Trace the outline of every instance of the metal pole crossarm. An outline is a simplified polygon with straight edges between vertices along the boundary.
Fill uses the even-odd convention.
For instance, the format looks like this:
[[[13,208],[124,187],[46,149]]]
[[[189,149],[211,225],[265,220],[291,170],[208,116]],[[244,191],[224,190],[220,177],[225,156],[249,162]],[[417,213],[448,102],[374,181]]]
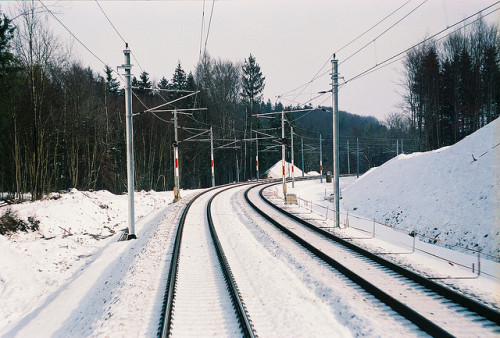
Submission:
[[[285,113],[295,112],[299,112],[316,110],[318,108],[310,108],[306,109],[292,110],[277,112],[271,112],[258,114],[254,114],[251,116],[259,117],[273,115]]]
[[[229,149],[228,147],[231,145],[235,144],[240,141],[235,140],[233,141],[230,142],[230,143],[220,146],[214,149],[227,149],[225,148]],[[238,148],[240,148],[239,146]]]
[[[158,108],[171,104],[178,101],[194,95],[200,92],[201,91],[198,91],[191,93],[182,97],[176,99],[172,101],[164,103],[158,106],[145,110],[145,112],[153,111]]]
[[[158,91],[170,92],[179,93],[194,93],[195,91],[184,90],[166,89],[162,89],[158,87],[147,87],[133,86],[130,88],[137,89],[145,90]]]
[[[188,141],[193,139],[197,137],[211,132],[210,128],[209,130],[207,130],[203,132],[192,136],[182,141],[178,141],[178,143]],[[201,139],[200,141],[202,141]]]
[[[207,110],[207,108],[187,108],[183,109],[177,109],[177,111],[178,113],[182,114],[182,112],[187,111],[200,111]],[[155,110],[155,108],[152,108],[147,110],[142,112],[142,113],[147,112],[174,112],[176,109],[162,110]]]
[[[270,139],[274,139],[278,138],[274,136],[271,136],[267,137],[253,138],[241,139],[241,141],[248,142],[252,142],[256,140],[263,140]]]
[[[255,131],[256,133],[267,136],[272,138],[276,138],[277,137],[270,134],[265,133],[261,131]]]

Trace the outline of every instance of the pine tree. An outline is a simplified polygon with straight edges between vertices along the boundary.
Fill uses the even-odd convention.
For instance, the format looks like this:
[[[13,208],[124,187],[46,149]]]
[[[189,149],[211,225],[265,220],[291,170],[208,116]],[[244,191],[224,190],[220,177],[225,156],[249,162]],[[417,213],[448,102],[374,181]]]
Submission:
[[[183,70],[179,61],[177,66],[174,72],[173,78],[172,79],[173,89],[179,90],[183,90],[186,89],[187,81],[186,74],[184,70]]]
[[[148,73],[145,71],[143,71],[140,76],[140,79],[139,86],[145,89],[147,88],[151,88],[151,82],[149,78],[149,73]]]
[[[159,82],[158,85],[159,88],[162,89],[168,89],[170,85],[168,81],[165,77],[162,77]]]
[[[256,61],[254,57],[250,54],[249,58],[245,60],[244,64],[242,68],[243,72],[242,81],[242,97],[245,102],[247,102],[250,107],[250,112],[251,114],[253,105],[260,102],[262,98],[262,93],[264,89],[265,85],[265,77],[263,77],[261,69],[259,65]]]
[[[106,75],[105,79],[106,81],[106,88],[109,92],[113,94],[117,94],[118,92],[119,86],[119,82],[112,75],[112,68],[106,65],[104,70]]]
[[[252,118],[255,108],[258,108],[262,99],[262,95],[265,85],[265,77],[263,77],[262,72],[259,65],[251,53],[249,58],[245,60],[244,64],[242,68],[243,73],[242,78],[242,97],[247,106],[245,118],[245,125],[244,138],[247,138],[248,129],[253,130],[254,127]],[[245,180],[247,179],[246,170],[247,170],[246,159],[247,155],[246,142],[244,148],[243,172],[243,176]],[[253,166],[250,166],[250,174]],[[256,123],[260,123],[257,120]]]

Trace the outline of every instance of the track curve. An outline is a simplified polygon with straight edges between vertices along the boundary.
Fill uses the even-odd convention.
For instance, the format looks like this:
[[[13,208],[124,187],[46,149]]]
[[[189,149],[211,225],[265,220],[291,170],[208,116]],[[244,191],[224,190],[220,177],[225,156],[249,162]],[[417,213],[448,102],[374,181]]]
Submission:
[[[158,337],[176,336],[175,329],[179,335],[189,334],[220,335],[220,334],[233,335],[239,332],[246,337],[254,337],[254,331],[221,246],[214,228],[210,211],[211,203],[218,194],[224,191],[242,185],[238,184],[227,187],[216,187],[203,192],[194,197],[186,206],[180,218],[173,250],[164,302],[158,330]],[[185,231],[190,232],[186,238],[198,240],[199,243],[183,243],[183,235]],[[226,331],[208,331],[215,321],[218,328],[222,328]],[[233,308],[236,318],[232,318],[226,314],[228,308]],[[174,307],[180,313],[177,319],[178,325],[174,325]],[[198,331],[193,327],[195,322],[200,325],[198,329],[207,331]],[[199,256],[201,246],[203,254]],[[179,299],[178,306],[174,304]]]
[[[462,332],[460,328],[466,327],[462,322],[469,323],[473,330],[488,334],[498,334],[499,328],[499,313],[425,278],[385,260],[373,254],[312,225],[305,221],[280,209],[263,196],[263,187],[259,193],[259,197],[271,208],[304,227],[307,231],[298,232],[290,229],[293,227],[280,224],[283,217],[278,217],[269,210],[264,211],[248,198],[248,193],[253,187],[245,191],[245,198],[252,207],[270,222],[316,256],[320,258],[328,264],[339,271],[416,325],[423,331],[435,336],[452,336]],[[407,305],[408,301],[401,297],[395,297],[382,283],[372,283],[373,277],[359,269],[357,270],[349,266],[349,261],[342,258],[345,253],[335,255],[330,248],[331,244],[323,245],[320,250],[302,237],[311,236],[305,232],[314,232],[316,237],[321,237],[332,243],[345,247],[357,261],[356,265],[363,266],[369,270],[389,270],[382,279],[394,279],[392,283],[400,284],[400,290],[409,287],[423,297],[430,293],[429,300],[438,296],[442,299],[437,301],[435,307],[445,311],[450,311],[447,317],[456,316],[459,322],[451,325],[437,321],[433,312],[440,314],[437,309],[423,310],[421,305],[417,306],[418,311],[414,310],[412,305]],[[401,276],[399,281],[392,278],[392,273]],[[451,327],[452,334],[442,327]],[[365,261],[372,261],[371,266]],[[408,298],[417,298],[408,296]]]

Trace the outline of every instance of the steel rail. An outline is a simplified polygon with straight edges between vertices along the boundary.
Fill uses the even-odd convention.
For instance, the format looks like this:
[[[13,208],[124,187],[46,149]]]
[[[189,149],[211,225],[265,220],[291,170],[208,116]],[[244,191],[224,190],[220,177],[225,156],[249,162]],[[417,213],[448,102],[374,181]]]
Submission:
[[[475,313],[491,321],[500,327],[500,313],[497,311],[481,303],[431,280],[401,266],[387,260],[371,252],[333,234],[317,227],[309,222],[306,221],[297,216],[290,213],[274,204],[262,195],[265,188],[262,188],[259,193],[260,197],[269,205],[278,211],[300,223],[310,229],[327,238],[336,242],[397,273],[423,286]]]
[[[313,254],[357,284],[398,313],[409,320],[417,326],[423,331],[433,336],[450,337],[453,335],[411,308],[380,289],[362,277],[318,249],[281,224],[254,204],[248,197],[248,192],[257,186],[253,186],[245,191],[245,199],[259,214],[306,249]],[[268,204],[275,209],[294,220],[325,237],[335,241],[385,267],[416,282],[425,287],[429,288],[427,283],[421,283],[422,280],[428,280],[425,278],[377,256],[369,252],[335,236],[301,219],[295,215],[291,214],[275,205],[262,195],[265,187],[259,190],[260,197]],[[435,282],[429,281],[433,285],[432,290],[438,294],[455,302],[498,324],[499,314],[495,311],[486,307],[479,303],[470,299],[458,301],[454,301],[456,297],[467,298]],[[494,312],[485,316],[481,313],[492,311]],[[473,304],[477,304],[472,309],[468,308]],[[482,308],[475,312],[476,306]],[[454,297],[449,297],[451,291]],[[466,302],[469,306],[461,305]],[[436,291],[438,288],[440,292]]]
[[[206,212],[207,210],[207,217],[210,229],[211,236],[214,243],[221,267],[225,277],[229,292],[240,322],[240,327],[244,336],[252,338],[256,337],[253,326],[247,311],[233,275],[219,239],[216,232],[211,213],[211,205],[216,196],[235,187],[229,187],[222,190],[213,195],[208,202]]]
[[[157,332],[157,337],[165,338],[169,336],[171,331],[172,317],[175,294],[175,286],[177,278],[182,237],[183,230],[186,218],[190,208],[195,201],[203,195],[216,189],[219,189],[224,186],[216,186],[200,193],[191,199],[185,207],[179,219],[179,224],[177,230],[172,256],[169,269],[167,284],[160,317],[160,320]],[[224,264],[229,268],[227,261],[223,264],[219,251],[216,246],[217,255],[225,277],[227,287],[240,322],[240,327],[245,337],[254,337],[254,331],[238,291],[230,289],[236,285],[229,270],[230,279],[226,274]],[[244,183],[242,184],[229,184],[230,187],[222,191],[250,183]],[[220,191],[210,199],[207,208],[207,217],[209,212],[209,208],[214,197],[220,193]],[[244,313],[245,317],[242,322],[242,313]],[[239,298],[234,300],[234,295]],[[210,231],[212,235],[212,225]],[[220,249],[223,256],[222,248]],[[242,306],[242,309],[237,307]]]

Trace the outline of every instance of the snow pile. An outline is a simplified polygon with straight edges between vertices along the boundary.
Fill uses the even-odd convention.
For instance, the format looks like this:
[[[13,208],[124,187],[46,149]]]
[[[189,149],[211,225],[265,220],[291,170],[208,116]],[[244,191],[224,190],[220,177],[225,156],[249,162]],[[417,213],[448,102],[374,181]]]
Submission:
[[[306,176],[319,176],[320,174],[319,172],[315,171],[310,171],[306,173]]]
[[[127,227],[127,195],[114,195],[106,191],[88,192],[73,190],[62,194],[53,194],[46,200],[25,203],[0,208],[0,216],[9,209],[20,219],[26,221],[30,216],[39,222],[39,232],[20,232],[0,237],[0,321],[0,331],[10,322],[17,320],[45,302],[48,296],[60,288],[69,280],[79,274],[79,270],[88,265],[97,257],[96,253],[116,242],[121,234],[121,230]],[[136,232],[140,236],[145,220],[165,209],[173,200],[173,192],[136,192],[135,198]]]
[[[277,162],[272,166],[265,172],[267,178],[281,178],[282,176],[282,162],[281,160]],[[285,173],[286,177],[291,177],[292,173],[292,167],[291,163],[287,162],[285,162]],[[301,177],[302,175],[302,170],[300,169],[295,165],[293,167],[293,172],[295,177]],[[312,171],[308,173],[305,173],[305,176],[315,176],[319,175],[319,173]]]
[[[499,242],[500,238],[500,118],[454,145],[429,152],[398,156],[383,165],[368,172],[343,191],[343,205],[346,210],[391,225],[400,227],[443,240],[452,245],[458,245],[473,249],[480,249],[485,253],[499,256],[500,252]]]

